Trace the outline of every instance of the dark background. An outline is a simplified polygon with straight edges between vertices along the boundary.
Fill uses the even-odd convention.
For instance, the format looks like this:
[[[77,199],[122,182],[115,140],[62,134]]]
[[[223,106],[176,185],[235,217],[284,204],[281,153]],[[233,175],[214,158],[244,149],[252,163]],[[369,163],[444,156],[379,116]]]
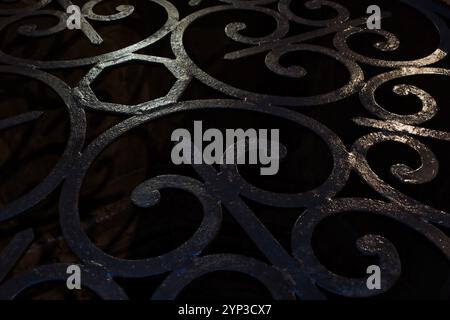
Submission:
[[[332,168],[331,155],[321,139],[309,131],[273,117],[238,111],[200,110],[161,118],[131,131],[118,139],[101,153],[86,175],[80,197],[81,218],[87,233],[100,249],[114,256],[131,259],[157,256],[177,247],[191,236],[201,221],[202,212],[198,201],[189,194],[175,190],[164,190],[161,203],[150,209],[137,208],[130,200],[130,194],[139,183],[161,174],[181,174],[197,177],[190,166],[172,166],[170,134],[175,128],[191,128],[194,120],[202,120],[205,127],[226,128],[280,128],[282,142],[290,152],[276,177],[261,177],[253,166],[241,166],[242,175],[259,187],[278,192],[300,192],[313,189],[326,180]],[[447,259],[421,235],[390,219],[354,212],[329,218],[315,230],[314,249],[323,264],[331,271],[349,277],[364,276],[366,264],[377,261],[360,255],[355,246],[357,238],[369,233],[380,234],[391,240],[399,252],[402,264],[402,276],[393,290],[376,298],[450,298],[450,269]],[[313,95],[330,91],[346,83],[349,73],[332,58],[306,53],[289,54],[281,62],[288,66],[300,60],[310,73],[304,79],[294,80],[277,76],[263,65],[264,54],[234,61],[222,60],[224,54],[246,46],[227,38],[223,30],[227,23],[245,20],[249,27],[246,33],[252,36],[268,34],[274,27],[274,22],[260,14],[218,13],[201,19],[191,26],[185,36],[185,48],[196,64],[216,78],[245,90],[282,95]],[[0,119],[35,110],[46,111],[39,120],[0,131],[0,207],[12,201],[38,184],[53,167],[64,150],[69,128],[68,116],[60,98],[42,83],[24,77],[0,74]],[[86,38],[72,32],[63,32],[49,37],[32,39],[17,35],[13,25],[0,35],[2,50],[16,56],[46,60],[73,59],[112,51],[139,41],[155,31],[166,21],[165,13],[160,7],[144,1],[134,1],[135,11],[131,17],[120,22],[92,23],[106,41],[101,47],[92,46]],[[385,56],[371,46],[378,37],[369,35],[355,37],[350,44],[357,51],[375,57],[405,60],[425,56],[437,47],[440,35],[422,15],[397,1],[338,1],[350,10],[353,18],[363,16],[368,5],[376,4],[393,13],[393,17],[383,21],[383,28],[392,31],[401,41],[400,49]],[[51,195],[24,215],[0,224],[0,249],[4,247],[16,233],[32,226],[36,235],[34,242],[8,278],[39,265],[60,262],[79,262],[65,243],[58,224],[58,198],[61,188],[57,188]],[[398,143],[384,143],[372,148],[368,157],[372,169],[395,188],[420,201],[439,209],[450,211],[450,155],[448,142],[422,139],[440,160],[440,173],[436,179],[423,185],[402,185],[389,174],[389,167],[399,162],[418,168],[421,160],[413,150]],[[105,70],[92,86],[99,100],[131,105],[165,95],[176,79],[161,65],[129,63]],[[180,295],[179,299],[269,299],[271,293],[251,277],[231,272],[215,272],[194,281]],[[440,105],[439,114],[425,127],[449,131],[449,80],[442,77],[417,76],[390,82],[377,91],[377,99],[394,112],[408,114],[420,105],[414,98],[396,96],[389,90],[397,83],[413,84],[430,93]],[[318,120],[337,134],[349,148],[360,137],[375,130],[359,127],[351,119],[358,116],[373,117],[362,107],[357,95],[335,103],[301,108],[302,113]],[[204,253],[236,253],[268,261],[225,210],[220,234]],[[284,209],[266,206],[243,199],[284,247],[290,252],[290,230],[304,208]],[[89,290],[70,292],[64,289],[64,283],[38,285],[20,295],[23,299],[96,298]],[[123,115],[87,110],[87,145],[107,129],[128,117]],[[131,298],[147,299],[168,274],[142,279],[116,279]],[[350,179],[338,196],[384,199],[353,173]],[[229,98],[194,79],[180,100]],[[48,70],[71,86],[75,86],[90,68]],[[173,58],[168,35],[141,53]],[[175,0],[181,18],[199,9],[217,4],[217,0],[206,0],[196,7],[188,6],[187,1]],[[295,1],[292,10],[310,18],[332,17],[333,11],[322,10],[319,14],[301,8],[304,1]],[[95,9],[100,13],[114,13],[114,6],[130,2],[110,0]],[[366,79],[388,70],[361,64]],[[332,35],[307,42],[332,47]],[[313,28],[295,25],[290,30],[291,35],[305,32]],[[38,25],[47,26],[50,19],[38,18]],[[447,58],[435,66],[450,67]],[[16,6],[1,3],[0,8]],[[342,299],[327,292],[329,298]]]

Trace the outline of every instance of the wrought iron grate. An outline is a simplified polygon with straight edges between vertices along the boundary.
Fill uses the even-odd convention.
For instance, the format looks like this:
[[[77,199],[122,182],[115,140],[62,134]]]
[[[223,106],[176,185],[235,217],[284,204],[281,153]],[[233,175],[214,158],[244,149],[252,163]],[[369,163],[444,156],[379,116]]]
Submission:
[[[1,0],[0,5],[0,174],[0,298],[104,298],[202,299],[253,298],[296,299],[449,297],[450,219],[448,206],[450,165],[449,91],[450,9],[443,1],[405,0],[401,1],[193,0],[65,0],[13,1]],[[261,177],[257,167],[249,165],[175,165],[170,161],[171,133],[177,128],[190,128],[196,119],[209,128],[278,128],[286,153],[278,175]],[[81,265],[84,292],[64,289],[69,264]],[[375,4],[382,9],[382,30],[368,30],[366,7]],[[66,9],[72,4],[82,8],[81,30],[68,30]],[[382,275],[381,290],[371,290],[366,285],[368,265],[379,265]]]

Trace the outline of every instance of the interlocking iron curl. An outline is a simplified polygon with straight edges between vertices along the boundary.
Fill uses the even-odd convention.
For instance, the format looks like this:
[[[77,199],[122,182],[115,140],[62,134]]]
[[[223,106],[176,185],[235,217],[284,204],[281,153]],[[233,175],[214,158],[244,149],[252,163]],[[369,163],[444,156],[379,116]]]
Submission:
[[[34,79],[45,84],[58,94],[69,112],[71,129],[66,148],[59,162],[47,177],[30,192],[0,209],[0,222],[17,217],[39,203],[62,183],[63,187],[59,200],[59,219],[64,238],[74,253],[82,262],[83,284],[105,299],[127,299],[124,290],[114,281],[114,277],[137,278],[171,272],[153,295],[153,299],[173,299],[191,282],[202,275],[220,270],[241,272],[252,276],[267,287],[275,299],[322,299],[326,297],[318,287],[346,297],[367,297],[383,293],[393,287],[401,274],[401,260],[393,243],[382,235],[366,234],[355,244],[363,255],[376,256],[383,273],[382,291],[371,291],[366,287],[365,279],[346,277],[332,272],[316,257],[311,241],[317,225],[330,216],[353,211],[383,216],[399,222],[422,235],[450,261],[450,239],[435,225],[450,227],[450,214],[428,206],[402,193],[384,181],[370,167],[367,157],[368,150],[377,144],[392,141],[406,145],[420,155],[421,165],[415,169],[403,164],[391,166],[391,173],[401,184],[421,184],[431,181],[439,174],[439,162],[433,151],[413,136],[425,136],[450,142],[450,133],[417,127],[433,118],[440,110],[433,96],[417,86],[403,84],[392,87],[399,96],[413,95],[421,101],[421,110],[413,114],[403,115],[389,111],[375,100],[375,90],[391,80],[418,75],[450,76],[450,69],[429,66],[444,59],[450,51],[450,32],[440,15],[450,17],[449,9],[437,4],[426,4],[420,1],[402,1],[422,14],[433,23],[440,38],[440,44],[427,56],[405,61],[385,60],[360,54],[350,48],[347,40],[370,32],[385,38],[385,42],[376,43],[375,48],[389,53],[397,50],[401,43],[394,34],[386,30],[368,30],[363,27],[366,17],[350,20],[350,12],[342,5],[332,1],[313,0],[305,3],[307,10],[320,10],[324,7],[332,8],[336,14],[334,18],[319,20],[302,18],[291,10],[291,0],[218,1],[218,5],[199,10],[180,20],[176,4],[166,0],[147,0],[162,7],[167,12],[167,20],[155,33],[136,43],[115,51],[91,57],[56,61],[31,60],[10,55],[0,49],[0,73],[13,74]],[[236,165],[223,165],[218,168],[206,165],[192,165],[200,179],[170,174],[154,177],[137,185],[130,197],[136,206],[146,208],[153,206],[160,200],[160,190],[169,188],[186,191],[196,197],[202,205],[203,217],[200,225],[190,239],[175,249],[160,256],[139,260],[126,260],[111,256],[96,247],[84,232],[80,221],[78,204],[81,186],[88,169],[105,148],[130,130],[175,113],[185,114],[195,110],[242,110],[284,120],[310,131],[323,140],[333,160],[333,167],[328,178],[315,189],[296,194],[278,193],[265,190],[246,181]],[[237,51],[224,53],[223,59],[239,59],[260,53],[265,54],[265,66],[275,74],[289,78],[302,78],[309,72],[305,66],[285,66],[280,62],[287,53],[306,51],[330,57],[346,68],[350,77],[345,85],[330,92],[313,96],[279,96],[261,92],[252,92],[217,79],[196,65],[185,46],[185,32],[200,18],[233,11],[258,13],[274,20],[277,26],[269,35],[257,37],[244,35],[247,24],[237,21],[224,26],[224,33],[232,40],[246,47]],[[101,101],[91,87],[92,83],[105,70],[132,61],[161,64],[177,78],[168,95],[132,106]],[[301,114],[302,107],[326,105],[359,94],[362,107],[377,119],[355,118],[355,123],[377,130],[361,137],[348,149],[337,134],[318,121]],[[235,254],[215,254],[203,256],[203,251],[216,237],[222,223],[222,206],[235,219],[271,264]],[[292,230],[292,253],[282,246],[244,201],[242,197],[277,208],[298,208],[298,219]],[[26,24],[18,29],[19,34],[30,37],[40,37],[68,31],[63,26],[67,16],[64,11],[46,10],[46,5],[56,1],[42,0],[33,5],[20,9],[1,10],[0,33],[17,21],[48,14],[57,18],[57,24],[44,30]],[[42,282],[65,279],[65,264],[39,266],[0,284],[0,299],[11,299],[27,288]],[[84,109],[122,114],[129,117],[100,135],[84,149],[86,120]],[[4,279],[33,239],[32,230],[25,230],[14,238],[0,257],[0,282]],[[384,201],[359,198],[341,198],[337,196],[348,183],[351,172],[357,172],[364,182],[383,197]],[[228,99],[180,101],[180,97],[193,79],[227,95]],[[93,13],[101,0],[87,2],[82,11],[84,18],[101,22],[127,19],[135,10],[133,6],[117,6],[118,13],[106,16]],[[46,71],[50,69],[68,69],[87,65],[90,69],[80,82],[73,88]],[[169,35],[175,58],[158,57],[137,52],[152,45]],[[30,121],[39,121],[40,112],[31,112],[0,121],[0,130]],[[361,65],[384,67],[391,70],[366,80]],[[326,35],[334,35],[332,48],[304,43]],[[289,35],[291,23],[318,28],[303,34]],[[271,9],[263,5],[278,3],[277,9]],[[63,9],[71,1],[59,1]],[[190,1],[194,8],[202,1]],[[92,31],[82,31],[92,36]]]

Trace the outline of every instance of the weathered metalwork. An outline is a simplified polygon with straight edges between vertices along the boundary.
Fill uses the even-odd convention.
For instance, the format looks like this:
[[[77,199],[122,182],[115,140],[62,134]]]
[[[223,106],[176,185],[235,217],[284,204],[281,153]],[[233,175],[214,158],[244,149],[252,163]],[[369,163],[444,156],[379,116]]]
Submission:
[[[411,60],[388,60],[364,55],[353,50],[348,43],[350,37],[370,33],[383,37],[385,41],[374,44],[374,48],[383,52],[395,52],[401,44],[394,34],[386,30],[367,30],[365,16],[354,18],[344,4],[332,1],[313,0],[305,2],[306,10],[322,10],[324,6],[335,11],[335,17],[317,20],[302,17],[290,10],[292,0],[223,0],[180,19],[176,1],[162,0],[146,0],[162,7],[167,14],[167,20],[155,33],[130,46],[96,56],[54,61],[30,60],[0,50],[0,73],[32,78],[50,87],[64,102],[70,117],[70,133],[64,153],[51,173],[31,191],[0,209],[0,223],[24,214],[44,199],[62,183],[62,191],[59,197],[59,221],[64,239],[81,262],[86,286],[105,299],[127,299],[126,295],[113,278],[139,278],[171,272],[153,295],[153,299],[172,299],[193,280],[204,274],[219,270],[242,272],[255,278],[267,287],[275,299],[322,299],[326,297],[319,288],[345,297],[367,297],[384,293],[394,286],[401,273],[401,262],[395,246],[386,237],[369,234],[359,239],[357,246],[362,254],[376,257],[384,275],[382,290],[368,290],[364,278],[343,277],[327,269],[316,255],[311,243],[314,230],[321,221],[332,215],[352,211],[365,212],[390,218],[419,233],[450,259],[450,239],[439,227],[450,228],[450,214],[422,203],[392,186],[373,170],[366,156],[371,148],[386,141],[401,143],[415,151],[420,158],[420,167],[412,168],[403,163],[391,166],[391,174],[402,184],[417,185],[429,182],[439,175],[439,159],[421,138],[425,137],[450,142],[450,132],[425,127],[426,122],[434,118],[441,108],[431,94],[416,86],[403,84],[391,88],[399,96],[414,96],[421,101],[420,111],[408,115],[395,113],[376,100],[376,90],[391,81],[419,75],[450,77],[450,68],[432,66],[446,59],[450,49],[450,30],[444,19],[450,19],[450,8],[436,1],[403,0],[403,4],[419,12],[434,24],[440,42],[427,56]],[[132,192],[131,199],[136,206],[146,208],[153,206],[160,200],[160,190],[169,188],[187,191],[199,200],[203,208],[203,219],[197,230],[187,242],[161,256],[139,260],[124,260],[107,254],[95,246],[82,228],[78,205],[81,186],[92,163],[105,148],[130,130],[172,114],[190,112],[195,110],[242,110],[289,121],[314,133],[326,144],[333,159],[333,167],[328,179],[315,189],[295,194],[286,194],[267,191],[249,183],[234,165],[223,165],[218,168],[206,165],[192,165],[199,178],[167,174],[144,181]],[[278,75],[296,80],[308,74],[302,65],[286,67],[280,60],[289,53],[306,52],[330,57],[346,69],[350,77],[346,84],[329,92],[312,96],[285,96],[247,90],[218,79],[197,65],[186,50],[184,35],[191,25],[203,17],[231,11],[255,12],[275,20],[276,29],[267,36],[253,37],[245,35],[246,23],[236,22],[224,26],[225,35],[239,44],[241,49],[224,53],[223,60],[238,60],[258,54],[265,54],[265,68]],[[163,65],[176,79],[170,91],[164,96],[132,106],[100,101],[91,86],[106,68],[115,67],[131,61],[149,62]],[[354,125],[369,128],[372,132],[361,137],[348,148],[336,133],[317,120],[302,113],[306,106],[323,106],[359,94],[361,109],[367,110],[374,118],[354,116]],[[72,3],[67,0],[41,0],[28,7],[0,10],[0,33],[13,24],[28,18],[43,15],[57,18],[58,23],[46,29],[39,29],[31,25],[22,25],[17,32],[28,37],[41,37],[65,32],[66,7]],[[267,259],[268,263],[240,255],[224,254],[203,255],[203,251],[214,239],[219,231],[224,214],[231,214]],[[280,244],[241,197],[276,208],[299,208],[299,217],[292,230],[291,252]],[[36,284],[66,277],[64,264],[56,264],[39,267],[0,283],[0,299],[13,298],[23,290]],[[102,38],[88,21],[124,21],[135,11],[132,5],[117,6],[118,13],[108,16],[96,14],[96,6],[103,0],[87,1],[83,8],[83,28],[79,31],[94,44],[101,46]],[[117,113],[129,117],[107,130],[84,148],[86,125],[85,110]],[[16,236],[0,256],[0,280],[4,279],[33,238],[31,230],[26,230]],[[361,179],[384,199],[342,198],[337,195],[346,185],[352,172],[357,173]],[[193,79],[228,96],[228,99],[216,99],[181,101],[180,97]],[[90,69],[76,86],[71,87],[49,72],[55,69],[65,69],[86,66]],[[151,56],[138,51],[152,46],[169,35],[174,58]],[[30,121],[39,121],[42,112],[31,112],[0,121],[0,130]],[[367,79],[361,66],[383,67],[388,70]],[[334,48],[307,42],[325,36],[332,36]],[[307,26],[311,31],[292,35],[290,31],[293,24]],[[62,10],[50,10],[45,7],[57,3]],[[394,18],[389,12],[383,12],[383,21]],[[193,8],[202,5],[202,1],[189,1]]]

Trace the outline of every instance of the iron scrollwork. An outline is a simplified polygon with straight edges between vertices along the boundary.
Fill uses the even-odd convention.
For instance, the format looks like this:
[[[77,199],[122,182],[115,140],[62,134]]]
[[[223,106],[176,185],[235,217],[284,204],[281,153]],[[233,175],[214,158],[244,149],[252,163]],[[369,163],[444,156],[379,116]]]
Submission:
[[[366,17],[351,18],[350,12],[344,5],[334,1],[313,0],[305,2],[305,10],[332,9],[334,18],[318,20],[302,17],[291,9],[292,0],[217,0],[214,6],[203,8],[181,19],[175,1],[161,0],[147,0],[162,7],[167,14],[167,20],[155,33],[130,46],[96,56],[60,61],[29,60],[0,51],[0,73],[32,78],[50,87],[64,102],[69,114],[71,127],[66,149],[53,170],[34,190],[0,209],[0,222],[24,215],[62,184],[62,191],[59,197],[59,221],[65,241],[81,262],[86,286],[105,299],[127,299],[126,293],[113,278],[138,278],[170,273],[153,294],[153,299],[173,299],[193,280],[205,274],[219,270],[242,272],[255,278],[268,288],[274,299],[324,299],[325,295],[320,288],[345,297],[368,297],[384,293],[394,286],[401,274],[401,259],[393,243],[382,235],[366,234],[355,244],[361,253],[377,259],[384,275],[382,291],[370,291],[362,278],[345,277],[330,271],[315,254],[312,244],[312,236],[317,225],[329,216],[351,211],[366,212],[392,219],[424,236],[450,260],[450,239],[437,226],[450,228],[450,213],[422,203],[401,192],[377,175],[368,162],[368,149],[387,141],[401,143],[415,151],[422,162],[418,169],[400,163],[391,167],[391,174],[401,183],[415,185],[431,182],[439,173],[439,160],[431,149],[418,138],[425,137],[450,142],[450,133],[418,126],[434,118],[441,108],[431,94],[416,86],[404,84],[393,86],[393,92],[400,96],[414,95],[421,102],[420,111],[407,115],[391,112],[376,101],[375,90],[391,81],[419,75],[450,77],[450,69],[430,66],[445,59],[450,51],[450,32],[443,18],[450,18],[450,10],[442,5],[407,0],[401,1],[422,14],[433,23],[440,38],[438,46],[427,56],[405,61],[380,59],[355,52],[348,43],[349,39],[373,33],[386,41],[374,43],[374,48],[383,52],[394,52],[401,44],[396,35],[386,30],[369,30],[365,27]],[[170,174],[154,177],[137,185],[130,197],[135,206],[147,208],[160,201],[160,191],[167,188],[183,190],[193,195],[202,205],[203,217],[200,225],[190,239],[172,251],[156,257],[138,260],[126,260],[110,256],[94,245],[82,229],[78,205],[81,186],[91,164],[106,147],[131,130],[172,114],[186,114],[194,110],[242,110],[288,121],[315,134],[325,143],[333,160],[333,168],[328,178],[319,187],[302,193],[290,194],[275,193],[255,186],[244,178],[236,165],[192,165],[199,178]],[[308,72],[306,66],[285,66],[281,61],[286,54],[306,51],[318,56],[327,55],[347,70],[349,77],[345,85],[330,92],[311,96],[284,96],[246,90],[214,77],[195,63],[185,45],[185,33],[199,18],[234,11],[252,12],[273,20],[276,25],[274,32],[264,36],[252,37],[245,34],[247,24],[237,21],[223,27],[228,38],[239,44],[241,49],[223,54],[223,60],[236,60],[264,53],[264,67],[276,75],[296,79],[304,78]],[[90,86],[107,68],[118,66],[131,61],[149,62],[163,65],[177,79],[168,94],[160,98],[131,106],[101,101]],[[32,230],[26,230],[18,233],[0,256],[0,299],[11,299],[27,288],[38,283],[64,279],[65,264],[41,266],[3,281],[33,239]],[[304,107],[322,106],[358,95],[362,108],[374,117],[354,117],[354,124],[376,131],[361,137],[348,148],[339,136],[324,124],[301,113]],[[64,0],[41,0],[30,6],[0,11],[0,33],[13,24],[35,16],[49,15],[57,18],[57,24],[45,29],[23,24],[16,32],[26,37],[41,37],[65,32],[66,7],[72,2]],[[224,213],[234,218],[265,256],[268,262],[233,254],[203,254],[204,250],[214,239],[219,231]],[[291,231],[291,252],[280,244],[245,202],[242,197],[277,208],[299,209],[298,219]],[[88,22],[122,21],[134,13],[135,7],[128,5],[117,6],[117,13],[110,15],[95,14],[95,8],[102,0],[88,1],[83,7],[83,32],[93,44],[101,45],[102,39]],[[86,129],[86,110],[122,114],[127,118],[104,132],[84,148]],[[346,185],[352,172],[357,173],[363,181],[384,199],[342,198],[337,195]],[[182,101],[180,97],[194,79],[230,98]],[[82,66],[90,68],[79,83],[73,88],[49,72],[55,69],[69,69]],[[164,36],[169,36],[174,58],[154,56],[139,51],[158,43]],[[0,121],[0,129],[6,129],[22,123],[39,120],[41,112],[31,112]],[[390,69],[367,80],[362,67],[367,65]],[[333,48],[306,42],[328,35],[333,35]],[[293,23],[314,29],[305,33],[292,35],[289,30]],[[60,11],[45,8],[54,2],[62,6]],[[192,8],[203,6],[203,1],[189,1]],[[389,13],[385,12],[382,19],[389,19]]]

